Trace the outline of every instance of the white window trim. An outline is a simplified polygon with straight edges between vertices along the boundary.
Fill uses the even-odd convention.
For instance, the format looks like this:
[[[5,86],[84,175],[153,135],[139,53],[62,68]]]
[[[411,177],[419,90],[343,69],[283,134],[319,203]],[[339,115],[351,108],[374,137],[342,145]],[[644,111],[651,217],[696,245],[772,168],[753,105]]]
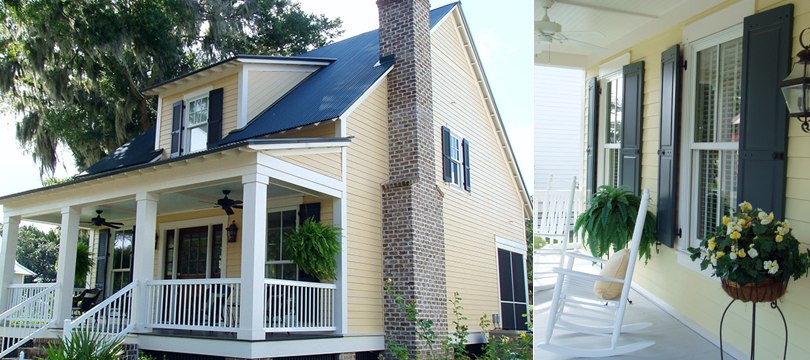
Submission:
[[[527,255],[527,247],[525,242],[519,242],[496,236],[495,237],[495,244],[496,246],[494,254],[496,262],[496,272],[498,299],[498,312],[501,322],[501,327],[503,324],[503,315],[501,312],[501,303],[510,301],[501,301],[500,274],[500,267],[498,254],[498,250],[502,249],[514,253],[519,253],[522,257],[522,262],[524,278],[525,303],[528,312],[532,312],[533,310],[529,301],[528,290],[528,280],[526,263]],[[515,304],[525,304],[523,303],[509,302]]]
[[[171,222],[166,222],[158,224],[159,234],[159,238],[157,242],[158,252],[159,256],[156,257],[158,264],[158,270],[157,277],[162,280],[165,276],[166,235],[168,231],[174,231],[174,250],[172,262],[173,267],[172,272],[172,279],[177,279],[177,268],[179,237],[179,230],[193,227],[208,226],[208,237],[207,242],[208,254],[208,258],[206,262],[206,278],[210,278],[211,274],[211,261],[210,257],[213,244],[212,229],[214,225],[223,225],[223,230],[222,249],[221,256],[222,260],[221,273],[221,278],[226,278],[227,260],[227,228],[229,225],[227,215],[218,216]]]
[[[597,153],[597,172],[596,176],[597,182],[597,186],[605,185],[606,181],[605,176],[607,155],[605,149],[620,149],[621,144],[606,144],[606,137],[608,125],[606,116],[607,102],[607,86],[610,82],[621,78],[623,74],[621,65],[617,70],[599,77],[598,82],[600,91],[599,98],[599,112],[598,117],[601,121],[598,122],[598,133],[596,155]],[[617,59],[624,63],[624,57]],[[629,54],[627,54],[627,59],[629,62]]]
[[[681,135],[679,168],[678,207],[678,224],[683,235],[678,241],[677,252],[678,263],[685,267],[701,273],[708,277],[712,274],[709,270],[701,271],[698,262],[692,262],[687,251],[693,236],[691,206],[695,202],[691,193],[692,178],[695,165],[692,161],[692,150],[698,150],[702,147],[700,143],[695,143],[693,139],[694,115],[695,103],[693,94],[696,80],[697,53],[702,50],[743,36],[743,26],[741,22],[726,29],[687,44],[684,53],[688,66],[686,73],[686,81],[683,88],[682,96],[682,108],[683,120],[681,124]],[[716,143],[713,148],[721,148],[725,150],[733,150],[738,148],[738,143]]]

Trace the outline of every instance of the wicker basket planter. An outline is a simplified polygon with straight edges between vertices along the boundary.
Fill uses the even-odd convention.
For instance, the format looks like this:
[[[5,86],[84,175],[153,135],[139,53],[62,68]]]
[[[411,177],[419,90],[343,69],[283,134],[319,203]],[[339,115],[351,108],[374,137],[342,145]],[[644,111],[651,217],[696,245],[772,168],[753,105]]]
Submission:
[[[734,299],[740,300],[744,302],[771,302],[776,300],[783,296],[785,292],[787,284],[771,279],[767,279],[760,283],[752,283],[741,285],[733,281],[725,279],[721,279],[722,287],[725,292]]]

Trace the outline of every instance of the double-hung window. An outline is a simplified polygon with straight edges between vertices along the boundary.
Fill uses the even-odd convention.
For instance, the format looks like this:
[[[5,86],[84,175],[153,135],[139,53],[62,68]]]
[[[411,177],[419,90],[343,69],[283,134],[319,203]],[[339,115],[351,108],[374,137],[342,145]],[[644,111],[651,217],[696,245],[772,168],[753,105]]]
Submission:
[[[205,95],[187,100],[187,108],[185,122],[185,131],[184,138],[186,142],[184,148],[189,152],[194,152],[207,149],[208,135],[209,97],[207,93]]]
[[[742,62],[742,48],[741,27],[737,26],[687,45],[688,77],[682,147],[681,203],[687,205],[681,207],[680,223],[685,225],[690,247],[708,236],[724,215],[734,210],[737,203],[737,188]]]
[[[451,132],[450,137],[450,150],[451,172],[452,177],[451,180],[452,183],[462,187],[464,186],[463,171],[463,163],[464,163],[461,139]]]
[[[298,223],[298,213],[297,208],[289,208],[269,212],[267,220],[267,242],[266,255],[265,276],[272,279],[299,280],[299,270],[297,265],[285,254],[284,243],[284,238],[287,233],[295,230]]]
[[[605,119],[603,151],[603,170],[602,185],[619,186],[621,139],[622,113],[622,96],[623,87],[621,74],[617,74],[606,79],[605,94]]]
[[[112,243],[112,261],[111,270],[112,287],[109,294],[113,294],[130,283],[132,279],[131,271],[132,265],[132,258],[134,230],[116,230],[113,236]]]

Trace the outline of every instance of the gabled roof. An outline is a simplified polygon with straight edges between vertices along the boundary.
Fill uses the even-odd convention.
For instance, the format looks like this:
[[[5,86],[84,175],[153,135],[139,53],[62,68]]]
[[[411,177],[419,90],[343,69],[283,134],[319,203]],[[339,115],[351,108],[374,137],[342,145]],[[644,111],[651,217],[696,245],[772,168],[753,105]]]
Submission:
[[[23,266],[17,262],[15,260],[14,267],[14,274],[16,275],[33,276],[37,275],[33,271]]]
[[[149,162],[161,155],[163,149],[155,150],[156,127],[154,124],[144,133],[124,144],[107,156],[85,170],[81,175],[95,174]]]
[[[379,46],[379,30],[373,30],[333,44],[322,47],[295,57],[300,58],[325,58],[336,59],[333,63],[318,70],[277,102],[249,122],[244,128],[233,131],[219,143],[222,144],[275,133],[317,123],[336,119],[352,106],[378,78],[387,72],[394,62],[394,58],[380,59]],[[431,28],[450,12],[457,2],[432,10],[430,14]]]
[[[378,79],[390,69],[394,62],[394,58],[380,59],[378,30],[373,30],[297,56],[287,57],[252,55],[240,55],[230,58],[176,78],[144,89],[148,94],[167,84],[203,73],[211,68],[245,60],[274,60],[293,63],[302,61],[317,62],[323,67],[316,71],[278,101],[249,122],[245,127],[231,132],[217,144],[221,146],[317,123],[336,119],[352,106]],[[85,170],[81,175],[92,175],[150,162],[163,152],[155,149],[155,127],[153,126],[145,133],[118,148],[111,154]],[[458,3],[452,3],[430,11],[431,27],[437,25]]]

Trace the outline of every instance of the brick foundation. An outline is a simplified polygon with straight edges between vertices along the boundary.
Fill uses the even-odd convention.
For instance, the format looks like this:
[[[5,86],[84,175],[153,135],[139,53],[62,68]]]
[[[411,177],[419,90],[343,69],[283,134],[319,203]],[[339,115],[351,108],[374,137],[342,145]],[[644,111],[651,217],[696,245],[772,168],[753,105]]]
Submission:
[[[442,200],[441,195],[435,184],[437,178],[433,123],[431,82],[429,0],[378,0],[380,24],[380,56],[395,55],[394,68],[388,76],[389,145],[390,178],[383,186],[383,240],[384,276],[394,281],[393,289],[407,300],[416,302],[421,318],[433,320],[433,328],[439,341],[447,334],[447,312]],[[417,338],[415,325],[406,319],[406,314],[398,309],[391,299],[386,299],[384,316],[386,340],[406,346],[413,355],[426,351],[426,344]]]

